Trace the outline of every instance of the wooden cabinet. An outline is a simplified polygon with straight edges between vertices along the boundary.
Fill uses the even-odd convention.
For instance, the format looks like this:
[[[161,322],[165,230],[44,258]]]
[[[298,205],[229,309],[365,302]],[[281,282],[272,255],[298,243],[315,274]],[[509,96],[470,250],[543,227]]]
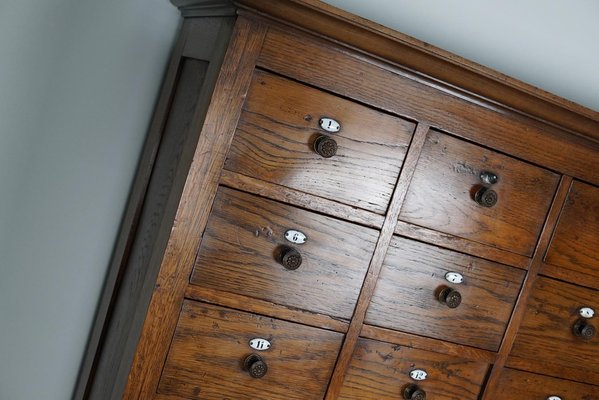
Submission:
[[[536,399],[543,400],[567,400],[572,399],[595,400],[599,400],[599,389],[598,387],[546,376],[506,368],[502,371],[501,375],[499,388],[497,392],[497,398],[504,400]]]
[[[524,277],[524,271],[410,240],[394,237],[387,252],[379,278],[364,321],[369,324],[491,350],[498,349]]]
[[[367,210],[381,214],[385,213],[407,149],[415,124],[385,113],[269,73],[257,71],[253,77],[232,144],[225,162],[225,169]],[[335,148],[334,155],[324,156],[315,151],[314,146],[319,137],[326,137]],[[321,128],[319,123],[325,117],[340,125],[331,133]]]
[[[198,254],[190,284],[230,292],[296,308],[329,315],[347,320],[351,318],[369,262],[372,257],[378,233],[374,230],[230,189],[221,187],[217,194]],[[303,235],[302,239],[293,241],[289,234]]]
[[[175,0],[186,16],[161,103],[165,106],[154,127],[179,126],[188,133],[198,131],[197,139],[180,146],[190,153],[188,166],[178,161],[155,176],[147,192],[166,210],[155,215],[147,204],[143,209],[153,246],[142,231],[131,246],[130,265],[119,274],[122,290],[140,294],[136,297],[111,293],[112,321],[102,329],[108,344],[96,368],[100,378],[90,383],[90,398],[142,400],[222,399],[449,399],[596,398],[599,385],[598,315],[599,175],[599,115],[314,0],[242,0],[234,2]],[[161,176],[180,183],[180,192],[161,197]],[[221,50],[208,57],[204,45],[215,42]],[[201,91],[180,91],[192,81]],[[176,161],[180,155],[167,149],[165,154]],[[207,60],[191,70],[190,60]]]
[[[483,382],[489,366],[483,362],[470,361],[456,356],[450,356],[429,351],[417,350],[401,344],[392,344],[366,339],[359,339],[355,351],[340,392],[339,399],[398,399],[411,398],[417,390],[422,392],[428,399],[450,400],[455,399],[477,399]]]
[[[185,301],[158,389],[159,393],[194,399],[302,399],[315,399],[324,395],[343,338],[342,334],[300,325],[216,306]],[[247,345],[254,339],[268,340],[268,349],[254,350]],[[259,362],[260,366],[252,365],[252,355]]]
[[[517,335],[511,355],[508,359],[508,365],[522,369],[599,385],[599,338],[596,333],[598,317],[594,315],[599,308],[599,292],[543,277],[537,280],[527,307],[523,322]]]
[[[560,178],[557,174],[435,131],[430,131],[424,145],[399,218],[404,221],[493,246],[527,256],[532,254]]]

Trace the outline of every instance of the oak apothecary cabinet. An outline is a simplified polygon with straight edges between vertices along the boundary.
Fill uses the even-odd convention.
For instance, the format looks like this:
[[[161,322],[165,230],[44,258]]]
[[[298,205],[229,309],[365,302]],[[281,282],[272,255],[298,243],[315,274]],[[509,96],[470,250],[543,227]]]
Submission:
[[[174,208],[157,207],[161,217],[145,269],[137,272],[138,284],[126,269],[121,283],[138,291],[135,313],[122,348],[128,349],[107,373],[106,355],[97,362],[98,377],[88,385],[89,397],[99,396],[98,381],[113,378],[112,397],[124,388],[124,399],[563,399],[599,399],[599,249],[599,114],[581,107],[417,41],[314,0],[214,2],[173,0],[186,16],[153,127],[163,137],[155,165],[170,164],[149,181],[151,195],[162,179],[170,182],[163,200]],[[124,311],[117,298],[114,316]]]

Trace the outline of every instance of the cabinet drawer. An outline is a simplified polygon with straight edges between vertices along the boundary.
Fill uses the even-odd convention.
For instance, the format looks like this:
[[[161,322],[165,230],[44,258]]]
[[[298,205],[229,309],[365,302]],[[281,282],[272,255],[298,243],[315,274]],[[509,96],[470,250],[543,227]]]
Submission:
[[[500,379],[496,393],[498,399],[505,400],[520,400],[524,399],[535,400],[599,400],[599,387],[564,380],[510,369],[504,369],[501,374]]]
[[[390,246],[366,316],[366,323],[495,351],[499,346],[524,277],[524,271],[496,263],[468,256],[403,238],[394,237]],[[463,283],[454,283],[450,273],[463,279]],[[447,302],[443,303],[444,294],[449,296]],[[453,302],[462,299],[457,306]]]
[[[239,400],[272,399],[301,399],[312,400],[323,397],[343,338],[342,334],[296,324],[206,304],[185,301],[158,389],[160,393],[179,396],[192,399],[212,400],[233,399]],[[244,363],[249,355],[258,355],[266,366],[266,373],[262,378],[252,377],[244,368]],[[261,352],[253,349],[249,345],[251,340],[256,338],[269,340],[270,348]]]
[[[401,220],[449,234],[528,256],[532,253],[558,183],[559,176],[551,172],[436,131],[430,131],[421,154],[400,215]],[[480,205],[475,199],[485,190],[496,193],[496,203],[489,207]],[[484,183],[480,175],[484,172],[490,172],[498,178],[495,184]],[[489,195],[487,206],[493,204]]]
[[[415,126],[410,122],[401,119],[278,76],[257,70],[253,79],[225,165],[226,169],[381,214],[385,213]],[[336,155],[326,159],[314,150],[315,140],[322,135],[334,140],[337,145]],[[335,133],[328,133],[320,127],[319,120],[324,117],[331,118],[340,123],[340,130]]]
[[[275,303],[348,319],[352,316],[356,301],[378,237],[378,231],[352,224],[227,188],[221,187],[217,194],[202,241],[191,280],[191,284],[227,291],[270,301]],[[282,257],[286,250],[290,255],[290,248],[300,254],[302,264],[296,269],[289,269],[289,264],[285,267]],[[292,229],[306,236],[304,244],[295,244],[286,239],[286,233]]]
[[[426,393],[426,398],[438,400],[477,399],[488,368],[486,363],[470,361],[442,354],[410,348],[402,345],[392,344],[361,338],[358,343],[338,399],[358,400],[371,399],[404,399],[403,392],[409,389],[409,385],[415,385]],[[426,372],[426,379],[418,381],[410,376],[417,370]]]
[[[599,385],[599,338],[595,333],[592,338],[583,339],[579,331],[585,326],[580,324],[581,320],[594,328],[585,328],[584,333],[591,335],[595,328],[599,328],[599,292],[569,284],[542,277],[536,283],[529,301],[523,322],[518,333],[508,362],[509,366],[530,371]],[[580,313],[581,307],[587,307],[595,311],[595,316],[589,319],[581,318]],[[574,334],[576,323],[579,329],[578,334]]]
[[[546,263],[557,267],[545,266],[542,272],[560,279],[591,287],[599,288],[599,188],[575,181],[572,186],[561,215],[549,249],[545,259]]]

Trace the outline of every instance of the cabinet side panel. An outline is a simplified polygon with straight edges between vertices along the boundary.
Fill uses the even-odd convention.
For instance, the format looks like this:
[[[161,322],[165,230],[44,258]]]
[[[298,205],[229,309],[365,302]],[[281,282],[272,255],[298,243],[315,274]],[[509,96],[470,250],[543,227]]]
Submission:
[[[154,398],[161,371],[176,324],[195,256],[217,187],[218,177],[239,116],[240,110],[246,94],[258,54],[262,46],[265,28],[243,18],[238,19],[221,68],[210,66],[208,75],[220,69],[214,90],[205,118],[200,118],[197,113],[192,124],[192,130],[202,128],[171,230],[165,233],[170,235],[161,260],[160,271],[156,281],[147,280],[145,289],[153,292],[141,335],[130,372],[123,399],[149,399]]]

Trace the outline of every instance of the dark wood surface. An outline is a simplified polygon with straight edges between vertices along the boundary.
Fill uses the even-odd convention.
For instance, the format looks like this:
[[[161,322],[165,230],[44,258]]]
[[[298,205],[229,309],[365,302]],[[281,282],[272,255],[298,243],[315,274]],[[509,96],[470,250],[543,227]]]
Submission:
[[[193,263],[208,216],[211,203],[216,193],[219,174],[239,116],[241,105],[245,97],[258,53],[261,48],[266,27],[238,17],[222,68],[215,66],[219,74],[206,116],[191,126],[203,126],[195,149],[193,161],[188,173],[172,228],[161,233],[169,236],[165,251],[156,257],[162,260],[158,277],[155,281],[149,282],[147,290],[152,296],[122,399],[150,400],[155,394],[161,369],[174,331]]]
[[[388,251],[365,319],[365,323],[494,351],[498,349],[524,277],[524,271],[510,267],[442,249],[410,240],[394,237]],[[456,308],[450,308],[437,299],[438,292],[445,287],[458,291],[462,297],[461,304]],[[447,272],[457,272],[463,276],[465,282],[458,284],[450,283],[444,278]]]
[[[562,177],[558,186],[557,191],[544,224],[541,234],[524,280],[523,285],[504,335],[496,360],[489,374],[482,396],[482,400],[496,400],[495,392],[498,387],[500,374],[504,367],[508,357],[512,349],[516,336],[526,312],[528,302],[535,284],[542,262],[543,256],[548,248],[552,233],[555,228],[563,204],[567,196],[572,181],[572,177]]]
[[[400,216],[401,220],[497,247],[527,256],[532,254],[559,179],[558,175],[472,144],[457,139],[436,131],[430,131],[417,166]],[[480,175],[484,170],[498,175],[498,183],[486,186],[498,194],[498,202],[492,207],[484,207],[474,202],[474,193],[485,185],[481,182]]]
[[[215,306],[185,301],[158,389],[159,393],[172,394],[191,399],[214,400],[230,399],[249,400],[262,399],[277,400],[298,399],[313,400],[323,397],[343,338],[342,334]],[[269,368],[263,378],[252,378],[242,367],[244,359],[250,354],[257,354],[263,358]],[[271,348],[259,352],[250,348],[249,341],[255,338],[262,338],[271,342]]]
[[[545,264],[540,273],[592,288],[599,288],[599,188],[579,182],[574,182],[572,186],[561,215],[549,249],[545,258]]]
[[[507,361],[508,366],[516,368],[599,385],[599,335],[585,341],[573,334],[572,327],[580,317],[578,312],[581,307],[590,307],[599,312],[599,292],[543,277],[539,277],[536,283],[526,309],[525,315],[515,340],[511,354]],[[599,330],[598,316],[587,321]]]
[[[506,368],[503,371],[500,378],[498,389],[496,393],[497,399],[506,400],[511,400],[534,399],[545,400],[552,396],[558,396],[563,400],[599,400],[599,386],[593,386],[526,372]]]
[[[390,343],[402,343],[408,347],[440,353],[458,357],[474,361],[481,361],[485,363],[492,364],[496,358],[496,353],[494,352],[457,344],[441,340],[379,327],[365,324],[362,328],[360,335],[362,337]]]
[[[530,258],[519,254],[493,247],[466,239],[402,221],[398,221],[395,230],[395,234],[460,252],[469,254],[522,269],[527,269],[530,263]]]
[[[214,304],[233,309],[242,310],[283,320],[300,323],[306,325],[320,328],[344,333],[348,331],[349,322],[329,315],[316,313],[270,302],[237,294],[193,285],[189,285],[184,293],[186,298],[207,303]]]
[[[265,72],[257,71],[254,76],[235,136],[225,164],[225,169],[243,174],[381,214],[385,214],[415,124]],[[321,117],[333,118],[341,124],[341,131],[326,135],[337,142],[337,155],[325,159],[314,151],[313,144],[318,136],[327,132],[318,126]]]
[[[545,167],[552,170],[556,170],[592,183],[599,184],[599,175],[595,172],[599,143],[586,141],[578,137],[570,135],[552,126],[540,123],[503,109],[467,100],[467,94],[448,91],[437,82],[427,81],[399,69],[364,56],[360,57],[344,48],[326,41],[306,36],[288,28],[284,30],[270,29],[265,41],[265,45],[258,61],[258,65],[285,75],[407,118],[427,123],[446,132],[463,137],[483,145]]]
[[[415,383],[426,392],[427,398],[443,400],[468,399],[477,399],[489,365],[481,362],[470,361],[448,355],[408,348],[401,343],[393,344],[375,341],[361,338],[358,342],[338,399],[356,400],[371,399],[402,399],[402,391],[406,385]],[[426,371],[428,375],[426,380],[418,382],[411,379],[409,373],[415,369],[421,369]]]
[[[347,43],[350,47],[360,49],[378,58],[397,65],[402,65],[425,76],[433,77],[436,81],[445,82],[452,87],[476,94],[478,98],[488,99],[491,104],[503,104],[507,107],[549,122],[594,139],[599,139],[599,113],[495,71],[424,42],[316,0],[269,1],[259,0],[239,0],[238,2],[273,16],[276,20],[282,20],[337,41]]]
[[[384,220],[383,216],[378,214],[303,192],[301,192],[244,175],[225,170],[221,171],[220,184],[230,187],[239,189],[244,191],[289,204],[297,206],[366,226],[379,229],[381,228]]]
[[[361,290],[357,305],[342,347],[327,391],[326,400],[333,400],[337,398],[351,361],[364,320],[369,303],[374,291],[383,263],[386,252],[391,241],[399,213],[408,188],[409,181],[411,180],[413,171],[424,142],[427,133],[430,127],[425,124],[419,124],[416,129],[407,154],[403,171],[399,178],[386,215],[364,283]]]
[[[377,231],[237,191],[221,187],[217,193],[191,277],[191,284],[239,294],[349,320],[352,315],[378,236]],[[283,247],[290,247],[301,253],[302,263],[296,270],[288,270],[278,261]],[[307,237],[305,244],[293,244],[284,238],[286,231],[292,229],[304,233]]]

